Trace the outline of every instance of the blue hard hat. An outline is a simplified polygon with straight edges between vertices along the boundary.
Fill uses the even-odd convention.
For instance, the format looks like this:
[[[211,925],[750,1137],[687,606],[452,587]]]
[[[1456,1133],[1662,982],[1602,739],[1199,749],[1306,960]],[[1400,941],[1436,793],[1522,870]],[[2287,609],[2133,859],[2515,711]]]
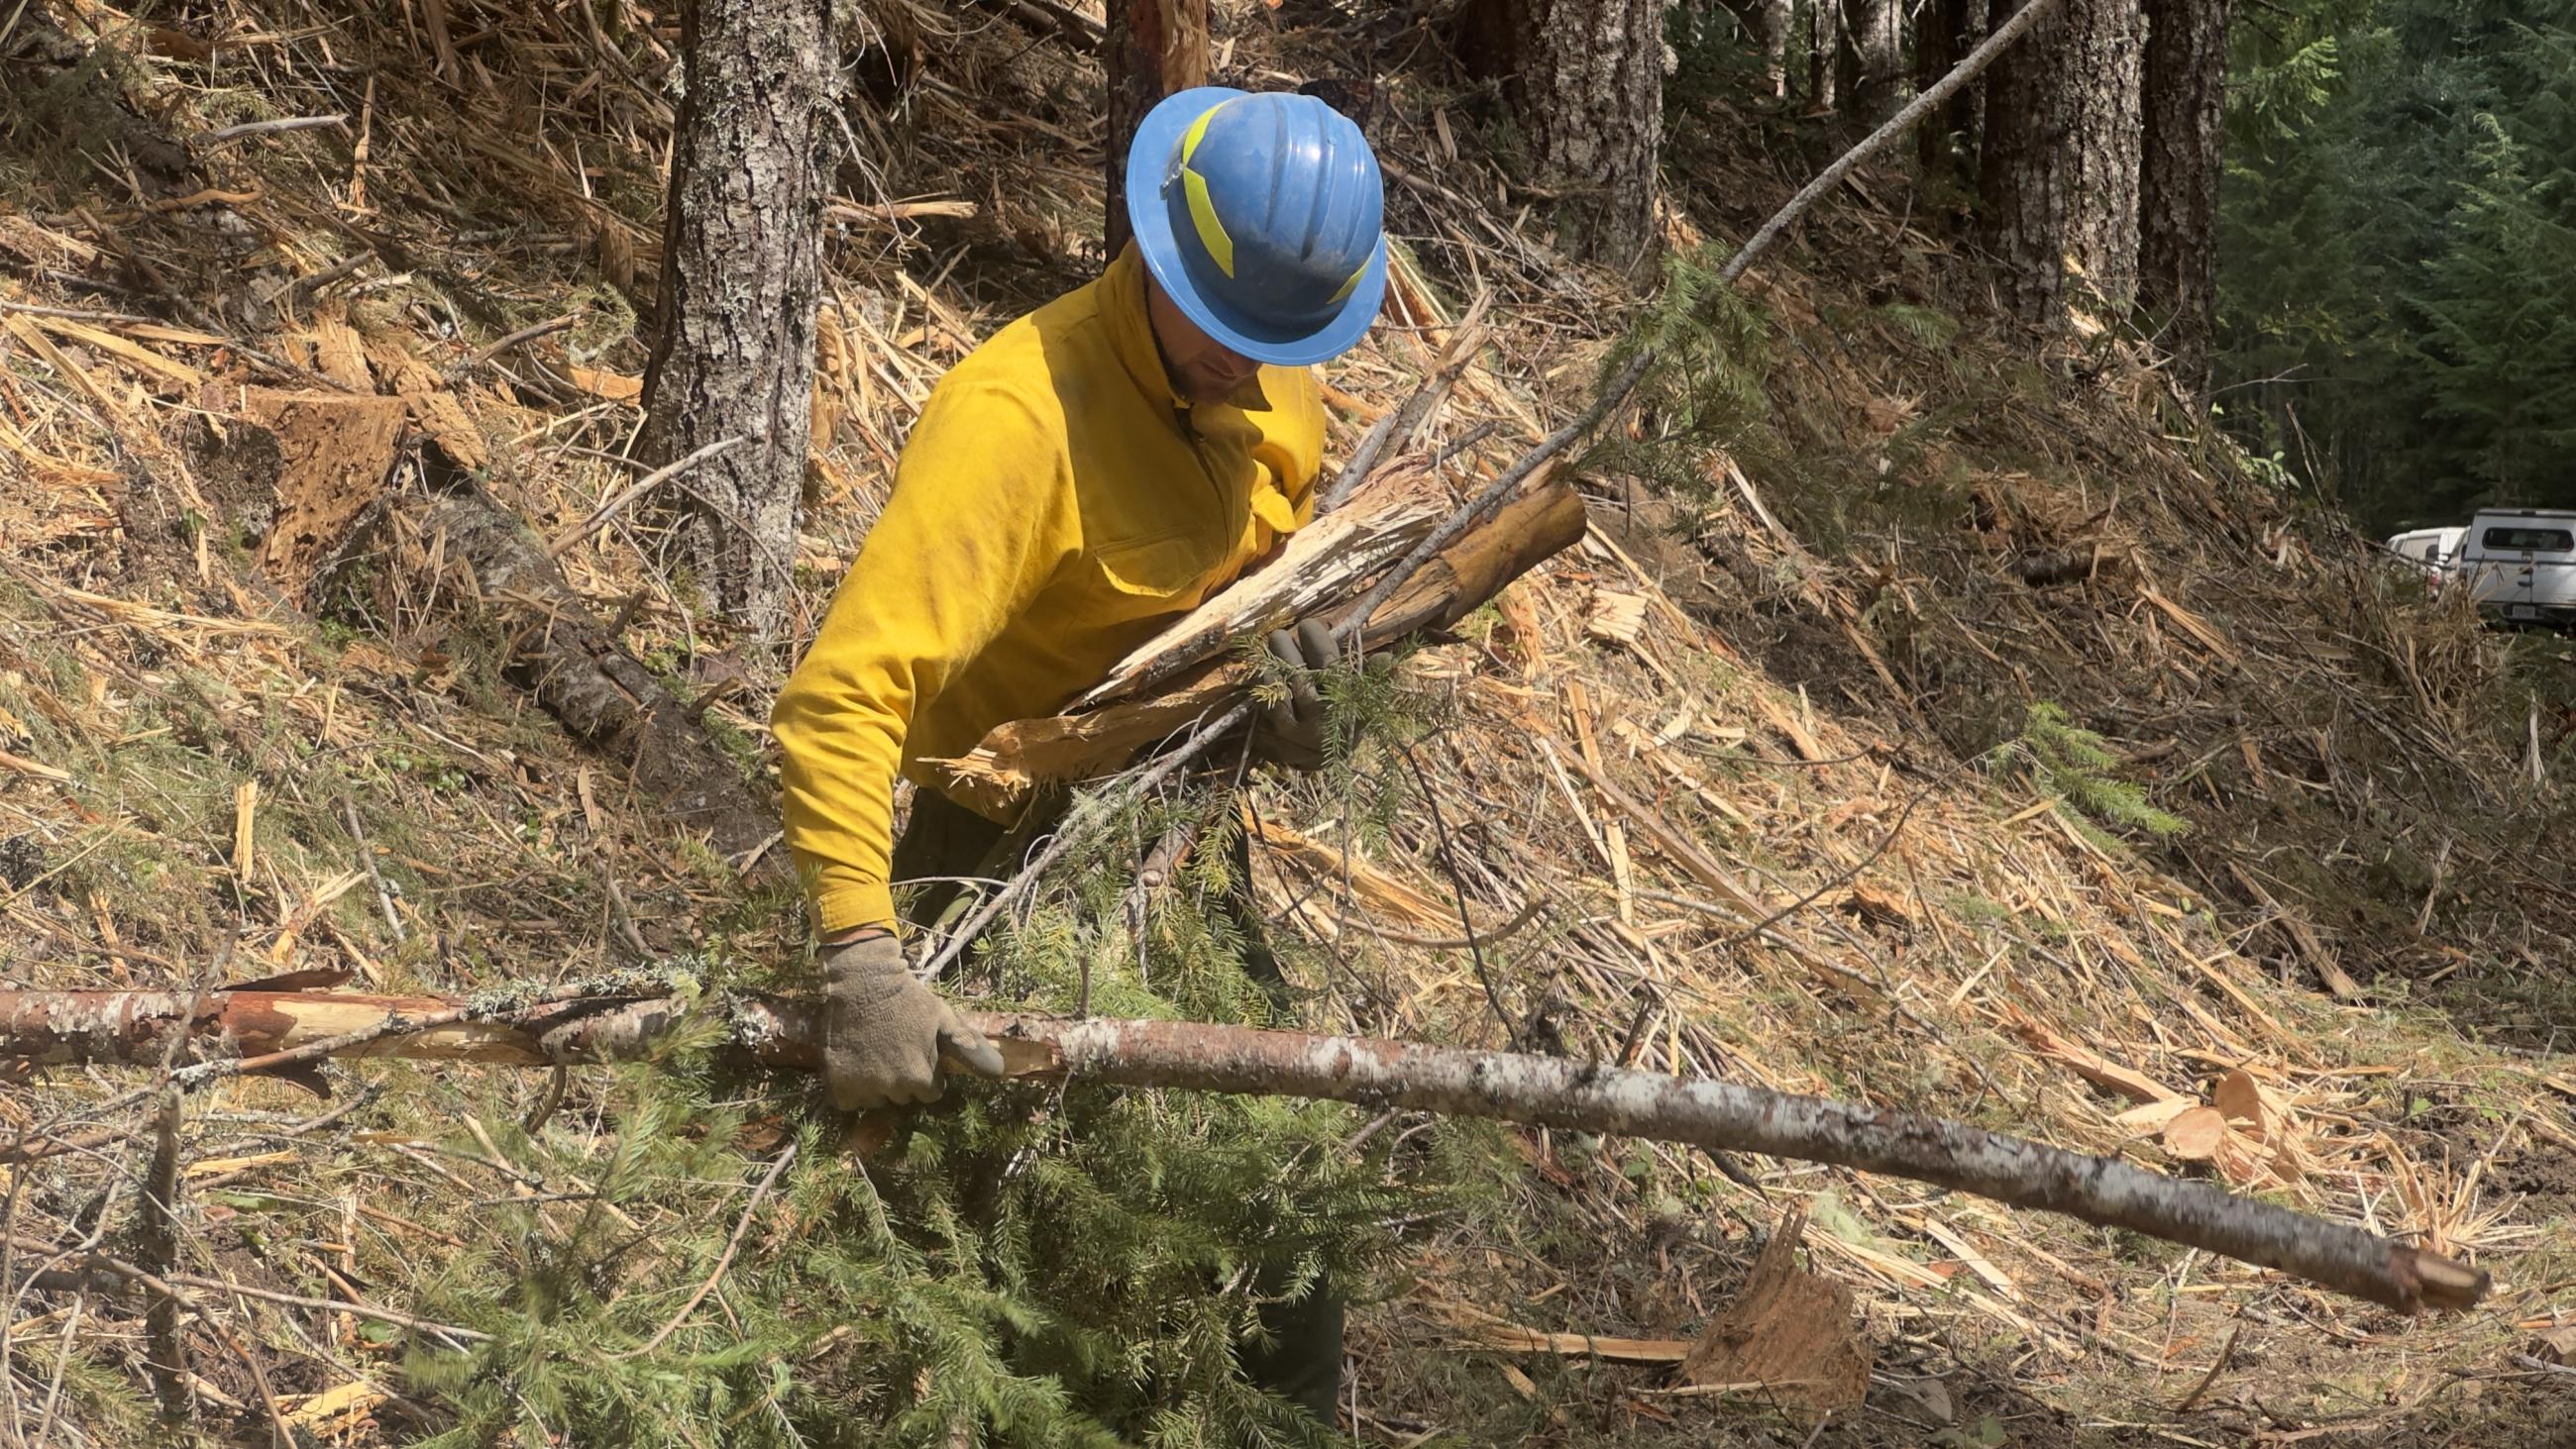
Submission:
[[[1378,163],[1357,125],[1320,100],[1305,95],[1200,87],[1167,96],[1140,123],[1126,162],[1126,205],[1137,246],[1154,279],[1195,325],[1243,357],[1279,366],[1327,361],[1355,344],[1379,312],[1388,258],[1383,229],[1383,187]]]

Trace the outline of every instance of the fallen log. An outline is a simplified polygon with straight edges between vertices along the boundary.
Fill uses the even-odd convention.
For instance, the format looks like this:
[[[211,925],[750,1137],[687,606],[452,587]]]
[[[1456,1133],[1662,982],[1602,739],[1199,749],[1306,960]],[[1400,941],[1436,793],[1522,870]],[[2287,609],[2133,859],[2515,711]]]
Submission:
[[[2106,1158],[2080,1154],[1950,1121],[1717,1081],[1684,1079],[1544,1056],[1182,1022],[1039,1017],[987,1012],[972,1020],[1002,1047],[1009,1076],[1072,1079],[1098,1084],[1327,1099],[1674,1142],[1713,1152],[1753,1152],[1893,1175],[2133,1231],[2287,1273],[2400,1311],[2471,1308],[2488,1290],[2489,1274],[2392,1239]],[[329,1041],[337,1054],[541,1065],[638,1058],[691,1013],[715,1013],[750,1059],[771,1067],[811,1070],[817,1060],[817,1019],[801,1001],[736,993],[696,1002],[677,995],[470,1001],[301,991],[222,990],[210,992],[0,992],[0,1057],[31,1065],[159,1066],[179,1033],[199,1056],[262,1058]]]
[[[349,545],[350,557],[380,549],[390,555],[389,575],[427,594],[426,608],[471,613],[498,627],[508,639],[507,671],[575,738],[625,767],[639,794],[675,829],[705,836],[719,854],[744,858],[776,836],[777,811],[754,794],[741,767],[711,741],[692,710],[633,657],[565,579],[541,541],[503,511],[471,495],[427,495],[394,500]],[[776,868],[775,856],[755,862],[755,868]]]

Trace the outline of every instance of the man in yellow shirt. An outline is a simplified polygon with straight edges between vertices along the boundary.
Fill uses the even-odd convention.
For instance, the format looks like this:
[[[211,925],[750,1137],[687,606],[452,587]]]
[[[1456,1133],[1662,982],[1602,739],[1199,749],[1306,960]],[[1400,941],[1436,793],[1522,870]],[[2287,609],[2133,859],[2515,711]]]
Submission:
[[[1319,390],[1308,369],[1355,344],[1379,310],[1386,270],[1379,167],[1356,126],[1317,99],[1206,87],[1168,97],[1141,124],[1127,160],[1127,207],[1135,238],[1100,279],[1001,329],[936,387],[902,454],[892,495],[772,715],[783,761],[786,839],[816,909],[825,995],[825,1072],[835,1104],[845,1109],[936,1098],[941,1053],[987,1074],[1001,1069],[998,1052],[905,964],[890,887],[896,879],[967,873],[1004,829],[939,794],[919,761],[963,754],[999,723],[1053,713],[1127,652],[1222,586],[1310,518],[1325,429]],[[1332,1355],[1323,1370],[1270,1385],[1329,1418],[1338,1353],[1339,1305],[1332,1305]],[[1330,662],[1330,636],[1310,626],[1272,636],[1273,651],[1308,670]],[[1311,750],[1318,722],[1309,690],[1269,720],[1295,753]],[[912,821],[900,845],[891,834],[893,780],[899,771],[917,783]]]

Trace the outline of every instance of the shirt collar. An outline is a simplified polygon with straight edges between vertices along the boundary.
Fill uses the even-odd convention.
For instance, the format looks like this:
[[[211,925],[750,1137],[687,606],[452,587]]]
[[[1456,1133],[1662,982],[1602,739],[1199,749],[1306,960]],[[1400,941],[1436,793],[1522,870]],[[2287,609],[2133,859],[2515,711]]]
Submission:
[[[1147,272],[1132,240],[1103,274],[1100,283],[1100,315],[1114,351],[1133,384],[1148,398],[1161,401],[1176,409],[1188,410],[1194,405],[1174,387],[1153,333],[1146,301]],[[1249,411],[1268,411],[1271,405],[1257,373],[1221,405]]]

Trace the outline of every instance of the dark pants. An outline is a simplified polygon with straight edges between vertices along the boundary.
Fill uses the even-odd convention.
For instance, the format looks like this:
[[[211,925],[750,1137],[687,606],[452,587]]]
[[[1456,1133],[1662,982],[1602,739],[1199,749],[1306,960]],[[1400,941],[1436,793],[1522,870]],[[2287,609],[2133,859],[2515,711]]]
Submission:
[[[1303,1407],[1328,1426],[1336,1422],[1340,1370],[1344,1347],[1344,1301],[1323,1278],[1301,1300],[1268,1302],[1260,1311],[1260,1322],[1272,1343],[1245,1356],[1245,1373],[1256,1386]],[[936,877],[1006,878],[1018,868],[1026,840],[931,790],[916,790],[911,819],[894,848],[890,874],[897,883]],[[1275,997],[1284,994],[1284,978],[1267,943],[1263,919],[1252,894],[1248,837],[1233,831],[1231,887],[1221,904],[1244,946],[1244,970]],[[962,916],[963,885],[954,880],[931,880],[916,888],[900,911],[907,926],[926,930]],[[1267,1276],[1255,1288],[1266,1293],[1276,1290]]]

